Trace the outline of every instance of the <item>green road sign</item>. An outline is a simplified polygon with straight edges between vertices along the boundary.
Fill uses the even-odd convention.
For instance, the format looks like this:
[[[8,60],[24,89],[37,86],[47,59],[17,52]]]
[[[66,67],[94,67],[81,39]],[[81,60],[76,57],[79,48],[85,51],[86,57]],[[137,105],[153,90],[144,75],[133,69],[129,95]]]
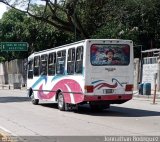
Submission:
[[[28,51],[28,46],[29,46],[27,42],[1,42],[1,49],[0,47],[1,51]]]

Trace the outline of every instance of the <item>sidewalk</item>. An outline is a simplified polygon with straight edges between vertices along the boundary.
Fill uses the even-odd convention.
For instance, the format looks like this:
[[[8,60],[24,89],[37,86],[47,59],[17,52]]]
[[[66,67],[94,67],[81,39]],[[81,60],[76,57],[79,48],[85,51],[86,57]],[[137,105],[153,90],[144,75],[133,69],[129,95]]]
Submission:
[[[133,98],[138,99],[149,101],[153,101],[154,97],[154,91],[151,92],[151,95],[144,95],[138,94],[140,93],[136,90],[137,91],[133,91]],[[160,93],[158,90],[156,93],[156,103],[157,101],[160,102]]]
[[[7,90],[14,90],[15,89],[26,90],[26,87],[18,86],[18,88],[16,87],[12,84],[0,84],[0,89]]]

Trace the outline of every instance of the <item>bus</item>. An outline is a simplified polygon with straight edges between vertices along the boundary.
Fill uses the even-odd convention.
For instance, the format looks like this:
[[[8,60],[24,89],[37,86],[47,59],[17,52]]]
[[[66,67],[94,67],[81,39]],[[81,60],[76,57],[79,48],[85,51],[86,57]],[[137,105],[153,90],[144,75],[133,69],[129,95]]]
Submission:
[[[51,101],[58,104],[58,109],[62,111],[68,110],[68,108],[76,106],[80,104],[89,104],[92,109],[105,109],[110,107],[110,104],[121,104],[132,99],[133,91],[133,77],[134,73],[133,68],[134,68],[133,61],[133,43],[131,40],[113,39],[88,39],[69,44],[33,53],[28,58],[27,84],[28,96],[30,97],[33,104],[37,105],[41,100],[46,101]]]

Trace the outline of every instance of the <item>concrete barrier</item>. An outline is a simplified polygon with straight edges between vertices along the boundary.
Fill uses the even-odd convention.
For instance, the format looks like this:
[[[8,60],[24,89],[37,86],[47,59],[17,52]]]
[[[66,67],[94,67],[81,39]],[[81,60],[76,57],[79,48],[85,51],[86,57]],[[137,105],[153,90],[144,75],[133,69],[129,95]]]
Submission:
[[[16,89],[21,89],[21,83],[13,83],[13,88]]]

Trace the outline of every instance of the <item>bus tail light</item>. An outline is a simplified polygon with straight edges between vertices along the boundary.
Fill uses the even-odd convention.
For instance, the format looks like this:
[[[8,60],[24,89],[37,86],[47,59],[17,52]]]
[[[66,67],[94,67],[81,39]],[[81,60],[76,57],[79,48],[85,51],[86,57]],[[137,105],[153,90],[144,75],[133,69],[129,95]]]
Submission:
[[[133,85],[132,84],[128,84],[127,86],[126,84],[125,91],[133,91]]]
[[[89,93],[93,93],[94,87],[90,85],[91,86],[87,85],[85,87],[86,92]]]

